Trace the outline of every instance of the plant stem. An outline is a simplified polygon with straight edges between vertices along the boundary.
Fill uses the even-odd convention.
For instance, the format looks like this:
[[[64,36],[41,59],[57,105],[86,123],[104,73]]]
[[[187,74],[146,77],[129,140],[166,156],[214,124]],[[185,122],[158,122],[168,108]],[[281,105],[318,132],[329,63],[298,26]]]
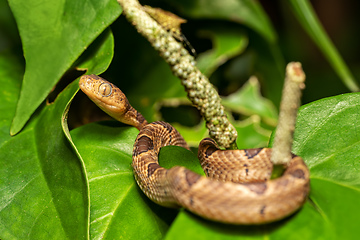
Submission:
[[[295,62],[290,62],[286,68],[286,75],[282,95],[282,99],[280,105],[280,109],[278,125],[276,130],[271,159],[274,165],[277,165],[289,163],[292,158],[291,150],[293,141],[293,135],[295,128],[296,121],[297,111],[300,105],[301,90],[305,88],[305,75],[301,67],[301,63]]]
[[[195,62],[194,57],[190,55],[183,45],[175,40],[171,34],[167,31],[150,16],[144,10],[137,0],[117,0],[122,7],[125,15],[129,22],[131,22],[140,34],[144,36],[159,53],[170,66],[174,75],[178,77],[187,92],[188,97],[193,104],[200,112],[206,122],[206,127],[208,128],[210,137],[214,138],[220,146],[225,148],[234,147],[235,141],[237,137],[237,133],[234,127],[229,121],[226,115],[224,107],[221,103],[221,99],[213,86],[209,81],[198,69]]]

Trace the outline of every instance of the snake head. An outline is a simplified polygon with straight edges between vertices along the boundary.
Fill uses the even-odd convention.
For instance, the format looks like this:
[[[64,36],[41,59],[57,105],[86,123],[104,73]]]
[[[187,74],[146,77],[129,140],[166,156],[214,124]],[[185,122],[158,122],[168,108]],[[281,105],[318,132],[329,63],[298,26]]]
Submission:
[[[80,78],[79,82],[79,86],[82,91],[100,108],[109,115],[117,120],[122,122],[136,127],[139,129],[146,121],[141,114],[136,111],[130,104],[124,93],[115,85],[96,75],[85,75]]]

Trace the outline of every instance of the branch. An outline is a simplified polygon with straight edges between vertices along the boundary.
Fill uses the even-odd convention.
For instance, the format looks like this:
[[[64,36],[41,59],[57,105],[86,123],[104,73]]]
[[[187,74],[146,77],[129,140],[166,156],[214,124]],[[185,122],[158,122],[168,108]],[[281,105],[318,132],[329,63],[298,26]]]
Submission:
[[[300,105],[301,90],[305,88],[305,75],[301,67],[301,63],[295,62],[290,62],[286,68],[286,75],[282,94],[282,98],[280,106],[279,120],[275,135],[274,143],[272,148],[272,152],[271,161],[276,165],[289,163],[292,158],[291,151],[293,140],[293,135],[295,128],[296,121],[297,111]]]

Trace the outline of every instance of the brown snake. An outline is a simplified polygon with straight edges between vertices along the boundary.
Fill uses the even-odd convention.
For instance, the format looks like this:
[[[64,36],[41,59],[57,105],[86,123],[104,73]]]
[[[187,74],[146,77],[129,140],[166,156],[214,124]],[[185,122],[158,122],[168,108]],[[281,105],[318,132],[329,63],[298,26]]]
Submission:
[[[140,131],[136,139],[133,150],[133,160],[132,165],[137,183],[148,198],[160,205],[168,207],[183,207],[196,214],[208,219],[225,223],[238,224],[262,224],[278,220],[290,215],[300,208],[307,198],[309,191],[309,172],[301,157],[294,155],[283,174],[280,178],[270,180],[273,166],[270,160],[271,149],[267,148],[240,150],[220,150],[214,140],[206,138],[201,141],[198,152],[198,157],[207,177],[201,176],[183,167],[177,166],[167,170],[158,164],[158,156],[161,146],[174,145],[189,149],[187,144],[178,131],[166,122],[160,122],[147,123],[143,116],[132,107],[121,90],[111,83],[95,75],[87,75],[81,77],[79,85],[82,91],[97,105],[109,115],[122,122],[137,127]]]

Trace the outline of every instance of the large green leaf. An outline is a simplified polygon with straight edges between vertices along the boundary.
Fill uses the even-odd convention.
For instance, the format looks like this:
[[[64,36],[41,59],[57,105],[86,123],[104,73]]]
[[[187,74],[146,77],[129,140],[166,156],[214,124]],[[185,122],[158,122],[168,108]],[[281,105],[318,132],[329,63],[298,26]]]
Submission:
[[[4,53],[0,55],[0,80],[3,85],[0,90],[0,113],[1,111],[0,120],[0,147],[6,140],[10,139],[9,126],[11,125],[11,121],[14,115],[20,87],[22,74],[23,71],[22,66],[13,55]]]
[[[26,69],[19,101],[11,129],[11,133],[15,134],[19,132],[37,108],[45,99],[51,90],[62,76],[89,45],[103,30],[119,16],[121,9],[115,0],[97,1],[98,0],[66,1],[47,1],[33,0],[25,2],[18,0],[10,0],[9,4],[15,17],[22,41],[26,65]]]
[[[62,131],[61,125],[62,113],[66,105],[78,88],[76,82],[60,95],[55,103],[41,108],[36,120],[31,121],[23,132],[3,142],[0,151],[0,158],[2,162],[0,169],[1,200],[0,205],[0,233],[2,239],[87,239],[88,233],[88,209],[87,186],[81,164],[69,145]]]
[[[12,55],[0,55],[0,80],[3,87],[1,97],[1,107],[4,112],[0,119],[0,203],[0,239],[89,239],[89,209],[88,186],[86,175],[83,164],[78,158],[65,136],[62,127],[63,121],[66,117],[66,108],[78,89],[78,82],[74,82],[59,94],[53,103],[41,106],[21,133],[11,137],[9,133],[11,120],[15,111],[16,101],[20,91],[21,66]],[[95,60],[99,60],[102,64],[96,65],[90,60],[84,60],[81,66],[91,72],[99,73],[103,71],[112,59],[113,37],[109,30],[102,38],[101,43],[91,45],[86,54],[93,56]]]
[[[360,132],[358,127],[360,123],[358,116],[360,109],[360,93],[354,94],[346,94],[320,100],[304,106],[299,113],[297,128],[295,135],[295,141],[293,147],[293,151],[305,159],[311,171],[311,182],[312,188],[311,199],[323,218],[324,223],[327,227],[326,230],[333,234],[333,239],[356,239],[360,232],[357,222],[357,217],[360,213],[360,209],[357,206],[357,202],[360,197],[360,153]]]
[[[347,185],[352,188],[356,188],[360,187],[360,176],[356,171],[360,166],[359,160],[360,156],[359,148],[360,148],[359,128],[360,120],[357,115],[360,109],[360,93],[353,94],[346,94],[320,100],[302,107],[298,117],[297,127],[295,133],[295,141],[293,147],[294,152],[307,159],[307,163],[310,168],[313,177],[319,178],[343,185]]]

